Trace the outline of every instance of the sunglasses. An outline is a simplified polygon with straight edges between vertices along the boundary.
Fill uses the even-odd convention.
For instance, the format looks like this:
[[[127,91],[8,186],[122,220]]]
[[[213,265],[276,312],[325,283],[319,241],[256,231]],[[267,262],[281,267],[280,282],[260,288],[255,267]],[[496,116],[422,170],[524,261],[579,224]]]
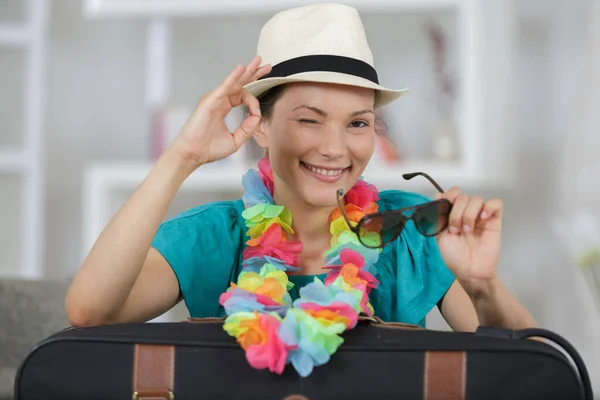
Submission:
[[[369,248],[382,248],[395,241],[408,222],[412,220],[416,228],[422,235],[430,237],[438,234],[447,228],[452,205],[448,199],[441,199],[410,207],[364,215],[358,223],[350,221],[342,204],[343,190],[339,189],[337,193],[337,201],[342,214],[350,230],[358,236],[360,243]],[[441,194],[445,191],[429,176],[421,171],[402,175],[405,180],[409,180],[417,176],[422,176],[429,180]]]

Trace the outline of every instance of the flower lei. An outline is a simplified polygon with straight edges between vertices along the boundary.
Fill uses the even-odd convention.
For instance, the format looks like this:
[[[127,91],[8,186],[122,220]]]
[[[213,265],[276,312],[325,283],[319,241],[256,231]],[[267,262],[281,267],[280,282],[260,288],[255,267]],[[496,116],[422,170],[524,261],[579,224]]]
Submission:
[[[379,285],[374,265],[379,257],[379,249],[371,249],[361,245],[357,237],[348,227],[338,208],[330,216],[331,247],[324,254],[326,264],[324,268],[329,270],[324,282],[315,277],[314,281],[299,290],[300,297],[293,302],[288,292],[294,285],[288,279],[288,273],[299,270],[299,255],[303,247],[301,241],[286,241],[286,233],[293,234],[291,213],[288,209],[274,204],[272,171],[268,158],[262,158],[258,165],[258,170],[250,169],[243,177],[245,209],[242,214],[250,238],[243,253],[243,269],[238,278],[220,297],[219,301],[226,311],[224,330],[236,339],[245,351],[248,364],[257,369],[267,369],[280,375],[289,362],[302,377],[308,376],[315,366],[324,365],[343,342],[340,336],[344,331],[354,328],[361,313],[372,316],[374,311],[369,301],[369,292]],[[360,179],[346,195],[345,210],[351,221],[358,222],[365,214],[377,211],[378,190],[373,186]],[[372,240],[380,240],[376,233]]]

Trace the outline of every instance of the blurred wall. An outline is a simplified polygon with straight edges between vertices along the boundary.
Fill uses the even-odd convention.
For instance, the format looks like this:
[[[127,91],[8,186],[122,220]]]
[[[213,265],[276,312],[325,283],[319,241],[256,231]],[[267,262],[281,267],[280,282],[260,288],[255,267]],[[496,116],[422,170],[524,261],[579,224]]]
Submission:
[[[600,316],[594,310],[585,286],[567,258],[551,227],[555,211],[555,161],[562,142],[569,132],[578,81],[586,12],[589,2],[584,0],[517,0],[520,16],[518,65],[514,79],[518,82],[515,103],[518,113],[518,128],[520,173],[516,190],[482,194],[486,197],[501,196],[506,205],[501,274],[508,286],[531,311],[541,324],[562,334],[572,341],[586,359],[597,390],[600,390]],[[47,119],[47,272],[53,276],[70,277],[80,265],[80,208],[81,170],[87,162],[106,159],[143,160],[149,155],[148,124],[144,101],[145,81],[145,22],[136,20],[85,21],[80,14],[80,0],[54,0],[52,4],[48,76],[49,92]],[[210,66],[217,62],[233,66],[250,58],[256,49],[240,45],[242,35],[257,36],[262,20],[244,19],[226,27],[221,22],[185,20],[175,27],[178,40],[173,49],[176,58],[173,71],[178,77],[173,87],[174,96],[184,101],[194,101],[223,78],[227,72]],[[198,41],[210,40],[215,35],[229,38],[230,49],[214,48],[206,54],[189,53]],[[445,327],[436,314],[431,317],[431,327]]]
[[[81,173],[86,163],[95,160],[143,160],[149,152],[146,132],[148,123],[145,108],[145,22],[133,20],[97,21],[83,19],[81,15],[81,1],[76,0],[52,1],[47,73],[48,91],[46,137],[47,161],[47,270],[49,274],[69,275],[76,271],[80,262],[80,206],[82,179]]]

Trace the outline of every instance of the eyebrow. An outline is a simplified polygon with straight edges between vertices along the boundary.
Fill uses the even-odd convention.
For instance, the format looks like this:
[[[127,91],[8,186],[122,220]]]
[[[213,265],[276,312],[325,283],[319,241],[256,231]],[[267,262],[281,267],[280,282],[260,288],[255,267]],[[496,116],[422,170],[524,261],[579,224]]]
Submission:
[[[301,105],[293,109],[293,111],[296,111],[300,109],[307,109],[316,113],[326,118],[327,114],[324,110],[322,110],[316,107],[305,105]],[[365,109],[365,110],[356,111],[350,114],[352,117],[368,113],[374,114],[374,111],[369,109]]]

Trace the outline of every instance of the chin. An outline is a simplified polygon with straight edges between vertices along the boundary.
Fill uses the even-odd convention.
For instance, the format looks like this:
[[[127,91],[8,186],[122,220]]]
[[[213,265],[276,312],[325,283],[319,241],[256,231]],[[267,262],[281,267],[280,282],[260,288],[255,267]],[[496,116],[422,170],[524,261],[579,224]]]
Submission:
[[[326,192],[318,193],[307,194],[303,196],[305,200],[306,204],[316,208],[324,208],[333,207],[337,206],[336,190],[331,190]]]

